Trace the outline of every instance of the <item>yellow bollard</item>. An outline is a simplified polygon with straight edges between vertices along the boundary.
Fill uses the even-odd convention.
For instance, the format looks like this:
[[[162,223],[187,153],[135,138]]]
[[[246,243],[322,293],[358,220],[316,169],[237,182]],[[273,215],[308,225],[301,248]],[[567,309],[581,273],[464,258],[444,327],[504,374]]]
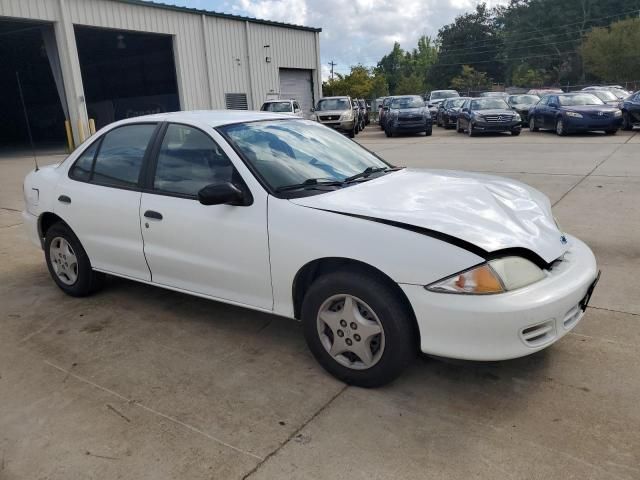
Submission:
[[[80,120],[78,120],[78,129],[80,141],[82,144],[85,140],[85,136],[82,121]]]
[[[67,120],[65,120],[65,127],[68,145],[69,153],[73,152],[75,148],[74,144],[73,139],[70,122]]]
[[[94,135],[96,132],[95,122],[93,118],[89,119],[89,129],[90,135]]]

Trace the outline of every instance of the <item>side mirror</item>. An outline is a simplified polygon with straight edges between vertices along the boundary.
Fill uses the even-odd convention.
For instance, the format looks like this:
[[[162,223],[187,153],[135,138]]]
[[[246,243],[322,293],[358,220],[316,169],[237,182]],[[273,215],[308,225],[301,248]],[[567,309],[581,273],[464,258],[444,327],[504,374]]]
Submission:
[[[223,183],[211,184],[204,187],[198,192],[198,199],[201,204],[209,206],[214,205],[228,204],[231,205],[244,205],[244,193],[236,186],[228,181]]]

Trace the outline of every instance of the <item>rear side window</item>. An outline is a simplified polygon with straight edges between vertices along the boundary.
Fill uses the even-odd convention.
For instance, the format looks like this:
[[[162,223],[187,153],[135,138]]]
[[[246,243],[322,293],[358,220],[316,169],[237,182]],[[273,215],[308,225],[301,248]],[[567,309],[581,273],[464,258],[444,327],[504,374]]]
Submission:
[[[100,141],[96,141],[86,149],[76,161],[69,172],[70,177],[76,180],[88,182],[90,178],[93,165],[93,161],[99,145]]]
[[[172,124],[168,126],[159,154],[154,181],[154,189],[162,192],[194,196],[204,187],[213,183],[232,182],[234,171],[234,167],[227,156],[213,139],[201,131],[193,127],[182,125]]]
[[[92,181],[105,185],[114,186],[132,187],[137,185],[145,153],[156,127],[156,124],[138,124],[120,127],[107,133],[103,139],[95,163],[92,177]]]

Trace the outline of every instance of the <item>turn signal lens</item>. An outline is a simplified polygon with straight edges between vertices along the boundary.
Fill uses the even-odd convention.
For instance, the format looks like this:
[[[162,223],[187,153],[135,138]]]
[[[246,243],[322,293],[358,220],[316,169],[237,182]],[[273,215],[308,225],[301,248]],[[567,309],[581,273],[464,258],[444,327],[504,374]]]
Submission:
[[[487,294],[492,294],[501,293],[505,291],[501,281],[493,269],[489,264],[485,264],[455,275],[444,280],[428,286],[426,288],[431,291],[445,293]]]

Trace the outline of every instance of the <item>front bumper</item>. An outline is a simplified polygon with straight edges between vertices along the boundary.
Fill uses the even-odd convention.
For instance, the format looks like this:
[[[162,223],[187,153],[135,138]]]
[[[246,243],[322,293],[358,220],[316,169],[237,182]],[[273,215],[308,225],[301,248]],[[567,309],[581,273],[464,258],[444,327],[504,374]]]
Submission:
[[[615,117],[603,119],[592,118],[592,117],[577,118],[566,116],[565,115],[564,120],[567,130],[572,132],[587,131],[616,130],[622,127],[622,117]]]
[[[350,121],[318,121],[323,125],[334,129],[343,132],[349,132],[353,130],[356,122],[356,120],[352,120]]]
[[[426,119],[415,120],[405,121],[400,121],[397,119],[388,122],[388,127],[390,131],[395,132],[399,132],[414,133],[423,132],[429,128],[432,124],[430,120]]]
[[[515,121],[499,123],[489,123],[481,121],[476,120],[473,122],[474,130],[481,132],[503,132],[517,130],[521,130],[521,121]]]
[[[547,278],[527,287],[502,294],[481,296],[437,293],[426,290],[423,286],[400,284],[415,312],[420,332],[420,346],[424,353],[459,359],[482,361],[497,361],[525,356],[547,347],[561,338],[577,325],[583,315],[581,304],[598,274],[596,260],[589,247],[579,240],[567,235],[571,246],[563,258],[548,274]]]

